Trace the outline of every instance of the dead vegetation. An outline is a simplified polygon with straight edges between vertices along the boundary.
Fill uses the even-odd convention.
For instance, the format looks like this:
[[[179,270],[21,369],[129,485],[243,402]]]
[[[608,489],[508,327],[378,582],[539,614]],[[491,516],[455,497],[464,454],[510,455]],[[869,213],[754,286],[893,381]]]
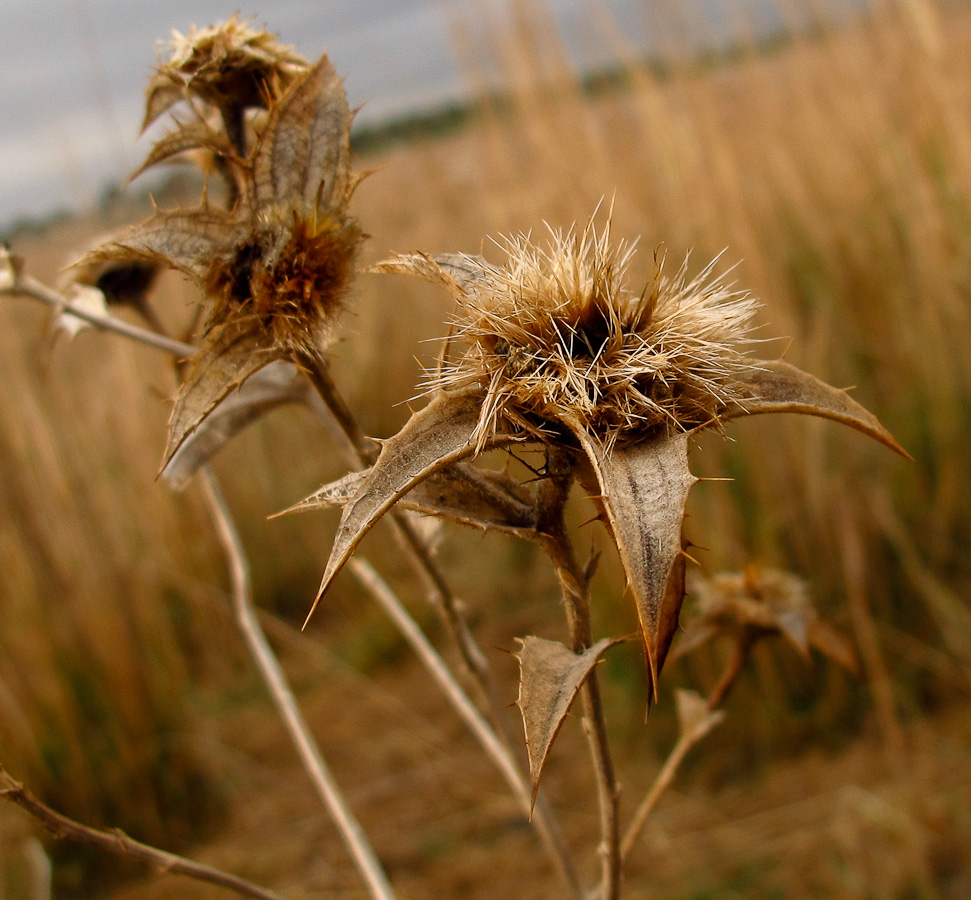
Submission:
[[[362,252],[365,263],[416,247],[498,257],[481,236],[581,221],[605,194],[616,196],[612,229],[681,258],[693,245],[702,259],[730,246],[739,280],[766,304],[759,337],[792,336],[788,359],[854,392],[916,457],[916,467],[903,467],[857,438],[795,423],[733,426],[741,445],[702,440],[698,473],[735,476],[689,501],[688,533],[706,570],[739,568],[752,556],[802,573],[822,608],[850,626],[862,661],[864,693],[825,665],[806,671],[759,647],[719,729],[651,818],[629,867],[627,890],[674,897],[737,896],[960,897],[968,884],[959,851],[970,830],[960,717],[945,710],[967,698],[971,627],[967,597],[969,375],[966,351],[971,149],[962,59],[971,38],[966,12],[925,4],[873,11],[866,20],[792,39],[773,54],[742,46],[737,59],[708,66],[672,57],[663,74],[629,61],[625,90],[585,99],[538,4],[520,4],[513,30],[495,34],[494,49],[514,86],[502,105],[485,96],[477,121],[461,133],[366,161],[382,171],[361,186],[351,211],[374,237]],[[161,361],[121,342],[87,334],[49,359],[47,380],[37,377],[39,319],[19,301],[5,301],[3,451],[8,586],[0,680],[0,737],[7,766],[76,816],[141,830],[140,837],[184,845],[207,803],[227,809],[226,833],[200,854],[292,896],[357,895],[356,879],[304,790],[267,709],[251,695],[227,701],[246,681],[217,585],[220,559],[197,497],[176,500],[153,482],[166,408],[145,398],[170,395],[176,386]],[[309,642],[270,622],[311,723],[357,808],[402,896],[549,896],[556,883],[542,866],[532,871],[517,810],[445,707],[437,706],[410,663],[383,668],[402,645],[369,613],[346,578]],[[306,413],[278,414],[225,449],[218,462],[253,556],[257,598],[276,595],[287,619],[298,621],[335,521],[258,520],[342,471],[329,450],[305,454]],[[409,358],[418,339],[442,337],[446,306],[404,278],[362,276],[355,287],[348,339],[335,348],[334,373],[369,434],[389,435],[401,426],[419,372]],[[485,559],[458,584],[487,645],[514,651],[516,634],[561,636],[549,576],[501,537],[479,542],[448,532],[442,565]],[[627,803],[645,793],[674,737],[664,693],[648,727],[618,741]],[[568,720],[544,776],[552,797],[591,797],[579,731]],[[606,555],[594,585],[596,633],[626,634],[637,622],[619,602],[623,573]],[[608,696],[636,723],[647,697],[630,654],[601,666]],[[718,645],[664,676],[710,690],[730,655]],[[166,278],[157,313],[173,333],[184,333],[190,288]],[[588,849],[597,839],[596,813],[553,799],[569,822],[568,844]],[[19,247],[36,275],[64,257],[54,234]],[[309,663],[324,642],[345,659],[374,671],[363,681],[337,663]],[[495,660],[511,702],[516,669]],[[127,893],[154,897],[174,888],[161,881]],[[402,565],[378,550],[378,562],[401,575]],[[790,758],[769,766],[766,742]],[[224,790],[199,791],[216,770]],[[183,896],[207,896],[205,888],[179,884]],[[210,687],[188,696],[186,686],[201,679]],[[793,698],[812,714],[791,716]]]

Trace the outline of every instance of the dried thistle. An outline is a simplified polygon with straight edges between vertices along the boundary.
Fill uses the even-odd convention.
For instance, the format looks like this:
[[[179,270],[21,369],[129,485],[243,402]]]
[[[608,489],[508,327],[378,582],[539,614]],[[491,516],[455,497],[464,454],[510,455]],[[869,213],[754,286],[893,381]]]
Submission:
[[[108,260],[170,266],[184,273],[200,285],[208,310],[204,339],[192,362],[175,402],[165,457],[166,463],[213,409],[232,390],[270,362],[284,358],[306,368],[319,364],[354,273],[356,254],[364,235],[357,221],[346,213],[356,181],[350,170],[349,130],[352,117],[340,79],[325,54],[314,67],[303,72],[271,107],[253,153],[247,161],[242,200],[229,212],[204,202],[197,208],[162,211],[82,259],[82,265]]]
[[[691,579],[691,594],[696,600],[697,616],[690,622],[672,657],[680,658],[719,635],[726,635],[745,647],[772,636],[782,636],[804,659],[808,659],[812,648],[854,673],[858,671],[856,655],[849,641],[817,613],[806,583],[792,572],[750,564],[742,573],[719,573],[710,577],[697,575]]]
[[[266,108],[311,66],[291,47],[277,43],[275,34],[249,27],[250,20],[240,21],[237,13],[227,21],[201,29],[193,25],[186,36],[174,30],[167,46],[168,59],[160,61],[146,91],[146,108],[143,130],[179,101],[197,98],[236,118],[236,112],[251,108]]]
[[[555,235],[546,250],[534,247],[525,236],[505,242],[509,261],[501,268],[474,256],[402,255],[378,265],[377,271],[413,273],[446,287],[458,303],[455,336],[467,344],[465,352],[431,377],[432,400],[383,446],[380,457],[345,508],[317,600],[372,525],[396,501],[430,476],[487,448],[515,442],[535,443],[557,458],[558,471],[546,475],[569,480],[576,476],[595,496],[603,520],[617,546],[634,597],[653,690],[675,632],[684,595],[683,518],[688,492],[696,480],[688,469],[688,439],[694,432],[741,416],[770,412],[797,412],[827,417],[853,426],[899,452],[904,452],[877,420],[850,397],[785,362],[755,360],[742,353],[755,303],[705,271],[697,278],[664,278],[659,260],[653,282],[639,295],[629,290],[625,274],[631,248],[610,249],[607,230],[598,237],[591,222],[583,231]]]

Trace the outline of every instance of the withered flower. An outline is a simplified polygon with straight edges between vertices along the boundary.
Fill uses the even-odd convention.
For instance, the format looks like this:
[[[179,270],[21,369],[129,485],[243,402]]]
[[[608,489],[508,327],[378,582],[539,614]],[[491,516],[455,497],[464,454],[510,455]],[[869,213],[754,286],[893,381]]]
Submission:
[[[743,353],[756,303],[705,271],[689,280],[683,267],[673,279],[664,276],[658,259],[654,279],[641,294],[629,290],[626,272],[630,248],[611,249],[608,228],[598,237],[592,223],[582,230],[554,235],[547,249],[536,248],[526,236],[506,241],[507,263],[497,267],[478,257],[403,255],[379,264],[378,271],[416,274],[445,287],[458,304],[451,341],[466,346],[460,357],[446,361],[430,381],[431,401],[383,446],[380,456],[346,505],[317,600],[373,524],[391,505],[425,480],[489,448],[517,442],[536,445],[558,458],[561,478],[563,462],[593,496],[619,552],[635,600],[652,689],[667,654],[684,597],[683,519],[688,492],[696,480],[688,468],[688,441],[693,432],[742,416],[772,412],[798,412],[827,417],[853,426],[901,453],[901,448],[876,419],[849,396],[781,360],[759,361]]]
[[[158,64],[146,92],[146,111],[143,130],[178,102],[195,97],[223,111],[267,107],[311,66],[291,47],[277,43],[275,34],[249,27],[249,20],[240,22],[238,14],[219,24],[200,29],[193,25],[185,36],[173,29],[172,40],[167,44],[168,58]]]
[[[244,191],[239,203],[229,212],[204,202],[197,208],[162,211],[82,259],[82,263],[108,259],[163,264],[183,272],[200,286],[209,311],[205,335],[180,388],[170,423],[165,463],[225,396],[268,363],[283,358],[307,369],[319,364],[354,273],[356,255],[364,234],[356,220],[347,214],[347,206],[358,179],[350,172],[349,130],[352,117],[341,82],[326,54],[314,67],[303,72],[271,107],[253,153],[246,162]]]
[[[850,642],[817,613],[806,583],[792,572],[750,564],[742,573],[724,572],[708,577],[698,575],[690,580],[697,615],[687,626],[671,658],[684,656],[719,635],[724,635],[745,646],[776,635],[781,636],[807,661],[812,648],[853,672],[858,672],[857,659]]]

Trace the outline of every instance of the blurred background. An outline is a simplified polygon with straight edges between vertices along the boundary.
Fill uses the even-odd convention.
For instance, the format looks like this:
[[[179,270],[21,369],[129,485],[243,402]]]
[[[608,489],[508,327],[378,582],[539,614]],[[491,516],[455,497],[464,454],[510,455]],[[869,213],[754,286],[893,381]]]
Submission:
[[[694,752],[645,832],[628,881],[632,897],[959,898],[971,895],[966,849],[971,843],[971,551],[969,293],[971,278],[971,14],[968,4],[910,0],[862,3],[605,1],[388,2],[264,5],[255,17],[311,59],[326,45],[355,105],[365,101],[354,134],[357,168],[376,171],[355,194],[354,209],[369,235],[364,264],[398,251],[497,253],[486,236],[566,226],[613,198],[615,236],[640,241],[631,279],[649,277],[655,247],[697,269],[722,250],[736,280],[762,300],[760,355],[778,355],[855,394],[915,457],[908,463],[846,428],[797,416],[747,420],[700,441],[692,456],[695,474],[733,480],[698,485],[691,497],[687,530],[702,572],[736,571],[752,563],[788,569],[805,579],[819,611],[855,643],[861,675],[765,643],[726,706],[727,720]],[[0,338],[0,763],[60,810],[238,871],[293,897],[364,895],[331,827],[317,808],[234,631],[225,594],[225,566],[196,488],[177,495],[155,479],[175,376],[158,354],[89,330],[70,342],[52,337],[48,314],[26,300],[2,299]],[[554,897],[557,887],[502,785],[376,608],[344,577],[305,633],[298,632],[320,576],[337,517],[324,512],[265,520],[344,471],[325,431],[305,410],[281,409],[241,436],[215,461],[250,553],[264,620],[330,760],[404,897]],[[154,42],[237,11],[217,4],[4,3],[5,54],[0,76],[0,228],[32,273],[54,284],[65,261],[97,236],[159,206],[196,202],[200,184],[187,166],[152,184],[120,185],[148,148],[135,140]],[[362,275],[334,362],[339,382],[370,435],[389,436],[405,421],[422,365],[433,359],[450,307],[435,288],[399,277]],[[512,704],[515,635],[564,636],[555,583],[544,561],[521,543],[446,529],[440,552]],[[612,650],[602,669],[628,813],[651,782],[675,737],[672,687],[711,688],[728,648],[715,644],[665,671],[663,699],[644,726],[644,666],[635,647]],[[53,844],[58,897],[214,897],[214,889],[154,877]],[[597,822],[578,725],[567,722],[545,777],[572,841],[591,865]],[[635,626],[616,560],[607,551],[594,585],[598,634],[627,634]],[[438,640],[437,626],[408,570],[376,536],[362,546]],[[30,822],[0,806],[0,869],[8,896],[15,896]],[[185,328],[195,297],[191,286],[166,275],[152,301],[172,332]],[[580,548],[606,543],[592,528],[581,531]],[[576,524],[590,517],[578,495]]]

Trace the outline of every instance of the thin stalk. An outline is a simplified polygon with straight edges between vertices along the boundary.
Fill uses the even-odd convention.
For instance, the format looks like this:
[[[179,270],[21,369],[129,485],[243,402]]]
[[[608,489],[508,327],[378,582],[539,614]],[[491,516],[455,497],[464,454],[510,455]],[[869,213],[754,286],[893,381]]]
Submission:
[[[691,730],[683,733],[665,761],[652,786],[638,808],[621,844],[622,863],[626,861],[641,834],[649,816],[660,798],[670,785],[686,755],[708,732]],[[717,683],[706,699],[706,706],[709,712],[714,712],[724,701],[734,684],[748,659],[751,641],[741,636]]]
[[[392,619],[432,677],[439,685],[463,720],[496,765],[513,792],[527,818],[534,815],[530,789],[512,753],[461,687],[444,661],[429,641],[419,626],[387,584],[368,562],[354,557],[348,564],[358,579]],[[584,890],[568,850],[552,817],[535,815],[537,831],[555,863],[558,873],[576,898],[584,898]],[[546,803],[541,796],[537,801],[537,806]]]
[[[465,618],[461,605],[434,559],[432,550],[405,514],[392,509],[390,519],[396,538],[430,589],[432,604],[438,609],[451,640],[458,650],[460,658],[488,713],[492,734],[506,749],[506,757],[511,759],[508,749],[511,744],[501,716],[502,705],[492,679],[488,661],[478,645]],[[344,436],[343,444],[351,467],[362,469],[372,465],[377,456],[377,447],[365,434],[335,385],[326,362],[318,357],[305,357],[300,363]],[[531,819],[538,831],[556,869],[575,896],[582,897],[583,891],[552,811],[544,799],[532,811]],[[397,624],[412,618],[392,593],[394,601],[385,607]],[[493,740],[484,740],[484,733],[477,728],[471,730],[489,756],[493,754]],[[520,772],[513,790],[518,799],[526,786],[525,775]],[[465,719],[463,707],[456,705],[456,711]],[[454,702],[451,688],[445,693]]]
[[[83,825],[55,811],[38,800],[32,793],[0,767],[0,797],[18,806],[30,815],[55,838],[68,840],[139,861],[161,872],[182,875],[229,889],[241,895],[262,900],[285,900],[282,896],[234,875],[136,841],[117,829],[106,831]]]
[[[116,333],[135,341],[163,351],[181,359],[187,358],[197,352],[195,346],[121,320],[109,314],[100,314],[75,306],[68,298],[29,275],[18,274],[14,279],[12,286],[2,291],[14,295],[26,296],[40,301],[63,312],[68,312],[98,329]]]
[[[395,900],[395,895],[379,861],[362,828],[347,804],[316,743],[301,713],[281,667],[266,638],[253,607],[248,563],[237,531],[214,474],[205,466],[200,470],[205,495],[230,567],[233,604],[238,624],[252,656],[293,741],[304,766],[331,816],[374,900]]]
[[[539,531],[543,535],[542,544],[556,570],[568,623],[572,648],[578,654],[587,649],[593,644],[589,597],[589,578],[577,559],[565,526],[563,512],[571,485],[574,461],[551,451],[547,463],[548,477],[539,483]],[[601,900],[617,900],[620,894],[621,878],[621,863],[619,821],[620,792],[611,755],[597,673],[594,667],[581,688],[584,717],[583,724],[593,767],[597,789],[600,820],[601,842],[599,849],[601,860]]]

